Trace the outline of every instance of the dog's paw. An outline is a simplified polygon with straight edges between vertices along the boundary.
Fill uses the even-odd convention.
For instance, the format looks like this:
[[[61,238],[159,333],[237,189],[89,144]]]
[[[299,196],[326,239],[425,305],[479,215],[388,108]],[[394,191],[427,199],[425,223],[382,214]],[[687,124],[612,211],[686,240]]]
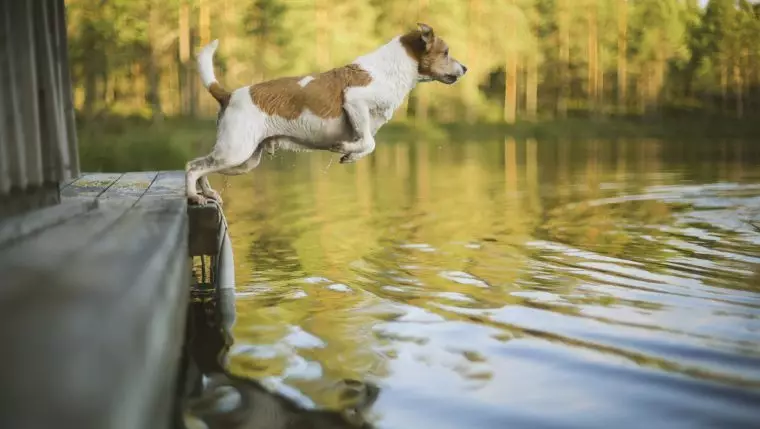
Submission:
[[[218,192],[214,190],[210,190],[210,191],[204,193],[203,196],[209,199],[216,201],[219,205],[223,205],[223,201],[221,196]]]
[[[341,142],[336,144],[335,144],[328,149],[332,152],[338,153],[345,154],[351,153],[353,148],[353,143],[349,142]]]
[[[207,202],[207,198],[199,194],[195,194],[193,195],[188,195],[188,201],[193,204],[198,205],[205,205]]]
[[[279,146],[279,142],[276,138],[275,140],[270,140],[265,143],[264,149],[270,156],[274,155]]]
[[[340,159],[340,164],[350,164],[355,162],[359,159],[353,154],[351,153],[343,155]]]

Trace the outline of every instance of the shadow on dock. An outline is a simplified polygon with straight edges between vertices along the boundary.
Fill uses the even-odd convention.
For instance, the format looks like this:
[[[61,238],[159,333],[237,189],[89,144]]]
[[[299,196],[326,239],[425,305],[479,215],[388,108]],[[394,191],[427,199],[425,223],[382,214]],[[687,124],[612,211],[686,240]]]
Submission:
[[[373,384],[352,380],[344,380],[341,395],[342,402],[348,405],[342,410],[328,410],[306,409],[292,400],[268,389],[256,380],[232,374],[225,367],[227,356],[234,341],[232,330],[235,320],[234,260],[226,223],[222,212],[214,203],[203,206],[189,206],[190,250],[193,260],[193,273],[182,358],[178,381],[175,427],[179,429],[236,429],[241,428],[292,429],[310,429],[372,428],[365,415],[379,396],[380,389]]]

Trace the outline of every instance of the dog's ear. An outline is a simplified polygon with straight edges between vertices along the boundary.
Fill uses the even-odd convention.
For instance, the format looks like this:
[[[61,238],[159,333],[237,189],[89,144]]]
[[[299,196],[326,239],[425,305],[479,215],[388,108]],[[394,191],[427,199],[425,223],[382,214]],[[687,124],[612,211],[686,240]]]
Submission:
[[[422,40],[423,40],[428,48],[432,43],[435,37],[433,29],[429,25],[422,23],[417,23],[419,32],[420,30]]]

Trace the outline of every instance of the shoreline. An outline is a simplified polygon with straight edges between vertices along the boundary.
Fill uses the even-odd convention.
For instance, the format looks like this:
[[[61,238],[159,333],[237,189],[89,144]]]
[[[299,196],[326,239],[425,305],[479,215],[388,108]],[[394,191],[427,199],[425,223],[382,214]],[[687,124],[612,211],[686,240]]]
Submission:
[[[410,121],[395,120],[384,126],[378,133],[377,140],[426,140],[435,142],[506,138],[548,140],[601,139],[607,140],[628,139],[760,139],[760,123],[748,119],[740,120],[727,118],[688,117],[651,120],[637,118],[578,118],[525,121],[509,124],[498,122],[414,124]],[[156,124],[145,118],[111,116],[87,122],[77,120],[82,171],[95,172],[161,170],[183,169],[186,161],[204,154],[212,147],[215,136],[215,118],[193,118],[169,117]]]

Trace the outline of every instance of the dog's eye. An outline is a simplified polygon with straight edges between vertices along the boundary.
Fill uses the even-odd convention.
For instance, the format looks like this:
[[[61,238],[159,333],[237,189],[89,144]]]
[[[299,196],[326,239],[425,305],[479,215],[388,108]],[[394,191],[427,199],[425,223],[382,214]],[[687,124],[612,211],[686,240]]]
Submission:
[[[444,53],[444,56],[448,57],[449,55],[449,49],[447,48]]]

